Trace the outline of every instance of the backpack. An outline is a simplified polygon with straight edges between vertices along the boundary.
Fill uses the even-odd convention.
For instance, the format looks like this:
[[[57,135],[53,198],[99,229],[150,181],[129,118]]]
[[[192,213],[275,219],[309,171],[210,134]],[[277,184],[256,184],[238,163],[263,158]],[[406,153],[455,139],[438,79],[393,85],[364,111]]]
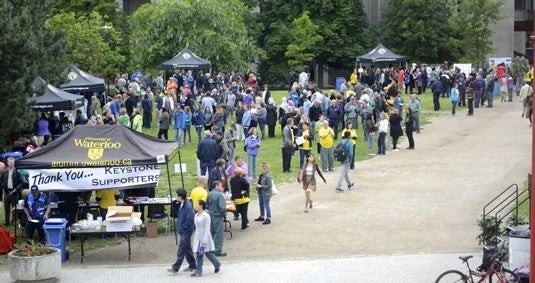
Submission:
[[[333,152],[334,156],[337,161],[343,162],[346,160],[347,156],[347,154],[345,148],[347,141],[345,143],[339,142],[336,146]]]
[[[16,238],[14,234],[10,234],[5,228],[0,226],[0,254],[4,254],[9,252],[12,251],[16,242]]]

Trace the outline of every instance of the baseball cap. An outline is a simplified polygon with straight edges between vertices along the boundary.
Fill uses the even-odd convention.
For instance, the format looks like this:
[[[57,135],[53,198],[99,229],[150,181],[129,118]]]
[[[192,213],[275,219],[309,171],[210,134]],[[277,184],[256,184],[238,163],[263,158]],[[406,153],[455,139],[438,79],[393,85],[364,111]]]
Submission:
[[[30,189],[31,192],[38,191],[39,191],[38,186],[36,185],[32,185]]]

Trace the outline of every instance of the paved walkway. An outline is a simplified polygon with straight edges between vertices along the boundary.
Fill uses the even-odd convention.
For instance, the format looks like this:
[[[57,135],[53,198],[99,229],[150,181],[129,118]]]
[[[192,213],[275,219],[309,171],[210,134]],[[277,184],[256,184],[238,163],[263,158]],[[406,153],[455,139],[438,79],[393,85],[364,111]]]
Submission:
[[[170,274],[166,270],[169,265],[109,266],[87,266],[76,268],[63,268],[58,282],[106,282],[111,280],[115,283],[126,282],[184,282],[189,279],[198,282],[305,282],[396,282],[427,283],[432,282],[444,271],[451,269],[458,269],[462,271],[466,269],[458,258],[459,255],[467,255],[471,254],[475,256],[470,262],[476,268],[481,262],[481,252],[422,254],[404,255],[386,255],[320,259],[305,259],[262,261],[226,262],[223,258],[221,271],[217,274],[213,274],[213,267],[205,258],[204,271],[204,278],[190,278],[189,273]],[[0,282],[13,282],[9,276],[9,272],[3,271],[0,275]]]

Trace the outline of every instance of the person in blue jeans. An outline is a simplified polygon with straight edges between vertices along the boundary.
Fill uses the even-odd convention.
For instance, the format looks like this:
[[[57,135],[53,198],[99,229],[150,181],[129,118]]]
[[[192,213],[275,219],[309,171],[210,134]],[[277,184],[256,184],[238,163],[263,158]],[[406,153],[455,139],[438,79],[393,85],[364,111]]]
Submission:
[[[191,201],[187,197],[187,192],[182,188],[176,189],[177,198],[181,205],[178,213],[177,228],[180,239],[176,260],[172,267],[168,269],[168,272],[175,273],[179,271],[185,257],[189,265],[190,266],[182,271],[187,272],[196,271],[197,265],[193,253],[191,243],[191,238],[194,228],[194,210]]]
[[[385,155],[386,151],[386,138],[389,126],[389,121],[387,118],[387,114],[383,112],[382,114],[381,112],[381,120],[379,123],[378,132],[379,130],[378,147],[378,154],[381,155]]]
[[[264,225],[271,224],[271,216],[270,201],[272,194],[272,177],[270,171],[270,165],[264,162],[261,164],[262,172],[259,177],[256,186],[258,192],[258,196],[260,211],[260,216],[253,221],[262,222]]]
[[[261,145],[261,140],[258,136],[256,127],[254,127],[249,130],[247,138],[245,140],[245,146],[247,153],[247,157],[248,171],[249,175],[255,180],[257,176],[256,173],[256,169],[257,157],[259,153],[259,149]]]
[[[219,272],[221,264],[217,259],[214,253],[215,245],[211,233],[210,229],[211,225],[211,220],[210,216],[206,211],[206,204],[203,200],[199,200],[195,206],[196,212],[194,222],[195,226],[195,230],[193,238],[193,252],[196,252],[197,256],[197,267],[195,271],[190,275],[193,277],[201,277],[203,270],[203,260],[204,254],[208,258],[213,265],[215,269],[214,270],[215,274]]]
[[[353,150],[353,145],[350,141],[351,136],[351,132],[346,131],[340,143],[344,146],[344,150],[346,154],[346,158],[342,163],[340,174],[336,186],[336,192],[343,192],[342,185],[343,180],[345,179],[349,190],[353,189],[354,185],[349,176],[350,165],[353,158],[354,151]]]

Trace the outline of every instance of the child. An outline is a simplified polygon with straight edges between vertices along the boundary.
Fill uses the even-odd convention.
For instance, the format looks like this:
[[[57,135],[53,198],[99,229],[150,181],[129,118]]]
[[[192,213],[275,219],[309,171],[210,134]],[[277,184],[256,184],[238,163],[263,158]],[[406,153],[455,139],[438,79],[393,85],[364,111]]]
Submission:
[[[386,138],[389,126],[389,123],[387,115],[385,112],[381,113],[381,119],[379,122],[378,128],[379,132],[378,145],[378,154],[381,155],[385,155],[386,151]]]
[[[375,134],[377,130],[377,128],[375,124],[373,122],[372,115],[368,115],[366,120],[365,122],[368,129],[368,136],[366,137],[368,142],[368,145],[367,152],[369,156],[374,156],[376,155],[372,152]]]

